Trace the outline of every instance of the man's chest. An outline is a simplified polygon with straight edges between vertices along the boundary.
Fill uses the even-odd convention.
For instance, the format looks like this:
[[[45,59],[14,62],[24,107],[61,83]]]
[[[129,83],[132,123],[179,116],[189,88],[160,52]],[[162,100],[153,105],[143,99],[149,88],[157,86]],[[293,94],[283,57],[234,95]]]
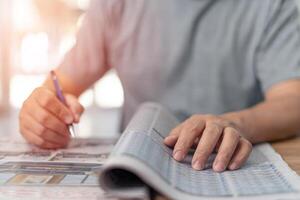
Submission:
[[[214,89],[221,86],[231,87],[235,88],[237,84],[241,84],[243,89],[247,88],[252,89],[255,83],[255,52],[259,38],[259,31],[255,28],[260,22],[258,16],[252,16],[254,12],[245,12],[249,9],[254,9],[259,5],[256,3],[234,3],[234,1],[225,1],[228,3],[222,3],[222,1],[202,1],[202,3],[194,3],[193,6],[185,4],[170,4],[166,7],[167,2],[161,3],[161,7],[157,7],[151,3],[147,3],[139,8],[133,8],[126,11],[122,16],[119,26],[119,32],[115,34],[115,38],[111,45],[110,52],[110,61],[117,70],[124,86],[141,93],[146,93],[150,96],[157,96],[167,89],[173,88],[208,89]]]

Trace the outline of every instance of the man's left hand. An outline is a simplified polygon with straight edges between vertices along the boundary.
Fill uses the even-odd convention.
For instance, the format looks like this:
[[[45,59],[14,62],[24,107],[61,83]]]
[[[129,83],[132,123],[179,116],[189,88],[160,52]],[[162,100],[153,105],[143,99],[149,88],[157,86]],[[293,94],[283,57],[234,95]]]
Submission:
[[[186,156],[190,149],[195,148],[195,150],[192,161],[192,167],[197,170],[201,170],[205,168],[205,165],[210,155],[215,151],[217,154],[213,164],[213,171],[221,172],[227,169],[232,170],[240,168],[245,162],[249,156],[252,150],[252,144],[245,138],[244,138],[241,130],[235,123],[220,116],[206,115],[194,115],[182,123],[172,130],[169,136],[165,138],[164,143],[170,147],[174,147],[173,156],[177,161],[182,161]]]

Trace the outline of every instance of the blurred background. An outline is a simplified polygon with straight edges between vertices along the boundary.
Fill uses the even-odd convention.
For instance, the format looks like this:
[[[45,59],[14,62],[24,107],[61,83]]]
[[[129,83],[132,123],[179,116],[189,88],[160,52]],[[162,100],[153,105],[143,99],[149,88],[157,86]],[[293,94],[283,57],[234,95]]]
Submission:
[[[65,54],[76,41],[75,34],[80,26],[85,12],[89,5],[90,0],[0,0],[0,135],[5,135],[7,136],[11,133],[18,134],[18,111],[23,102],[35,87],[41,85],[46,75],[51,69],[59,64]],[[123,103],[123,91],[119,80],[113,71],[110,71],[103,79],[99,81],[91,88],[80,97],[80,101],[87,109],[80,124],[77,128],[81,137],[102,136],[112,136],[118,134],[118,125],[120,117],[120,109]],[[300,6],[300,0],[296,1]]]
[[[18,131],[17,118],[18,111],[22,105],[23,101],[26,99],[33,89],[41,85],[49,71],[60,63],[64,55],[72,46],[76,40],[75,35],[82,21],[85,12],[89,5],[90,0],[0,0],[0,132],[3,134],[14,133]],[[123,91],[119,80],[112,70],[102,79],[80,97],[80,101],[87,109],[83,119],[78,128],[81,137],[89,137],[95,134],[106,135],[115,135],[118,131],[118,126],[120,109],[123,103]],[[96,123],[92,122],[97,120],[103,122],[100,126]]]

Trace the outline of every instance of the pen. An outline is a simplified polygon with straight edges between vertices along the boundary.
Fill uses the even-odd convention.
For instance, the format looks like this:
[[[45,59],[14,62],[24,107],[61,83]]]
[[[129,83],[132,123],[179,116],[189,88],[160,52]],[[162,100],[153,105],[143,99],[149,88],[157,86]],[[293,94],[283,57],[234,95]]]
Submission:
[[[67,104],[64,96],[62,92],[61,88],[59,84],[58,79],[55,72],[52,69],[50,73],[55,89],[56,93],[56,94],[59,100],[66,106],[67,106]],[[75,137],[75,132],[73,124],[69,124],[71,125],[68,125],[69,131],[72,137]]]

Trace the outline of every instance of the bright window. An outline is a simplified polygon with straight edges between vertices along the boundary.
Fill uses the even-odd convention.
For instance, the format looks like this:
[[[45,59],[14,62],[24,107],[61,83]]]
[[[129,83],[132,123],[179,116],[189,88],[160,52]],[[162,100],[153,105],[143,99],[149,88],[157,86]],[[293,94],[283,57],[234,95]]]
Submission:
[[[11,0],[12,8],[13,28],[12,61],[10,83],[10,103],[12,107],[20,108],[23,102],[33,90],[35,88],[41,85],[47,74],[52,68],[60,63],[63,56],[71,47],[75,41],[75,34],[82,20],[85,10],[88,6],[89,0],[22,0]],[[114,71],[111,71],[102,79],[80,97],[80,101],[86,106],[96,105],[104,108],[119,107],[123,105],[123,91],[119,80]]]

